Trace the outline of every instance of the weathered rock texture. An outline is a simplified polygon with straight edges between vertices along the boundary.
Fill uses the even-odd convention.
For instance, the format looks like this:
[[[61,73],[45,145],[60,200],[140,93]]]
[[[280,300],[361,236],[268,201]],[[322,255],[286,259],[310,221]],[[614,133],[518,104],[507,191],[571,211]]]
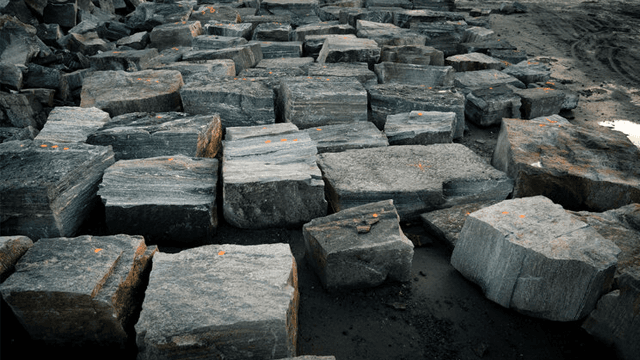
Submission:
[[[314,127],[304,130],[317,145],[318,153],[329,152],[338,152],[350,149],[358,149],[375,147],[388,146],[389,143],[385,134],[377,129],[371,122],[365,121],[359,121],[345,124],[329,125],[318,127]]]
[[[45,237],[72,236],[88,215],[98,199],[96,195],[98,185],[105,169],[114,163],[114,152],[108,147],[80,144],[58,145],[25,140],[8,142],[0,144],[0,195],[2,202],[0,209],[0,235],[24,235],[36,240]]]
[[[43,128],[35,139],[44,142],[69,143],[81,143],[86,141],[88,136],[109,122],[111,119],[108,113],[97,108],[61,107],[56,107],[51,112]]]
[[[456,114],[452,112],[412,111],[411,112],[392,115],[388,115],[385,125],[384,131],[391,145],[426,145],[438,143],[451,143],[453,139],[453,135],[456,118]]]
[[[504,173],[493,168],[472,151],[461,144],[436,144],[428,146],[412,145],[394,146],[357,150],[349,150],[339,153],[326,153],[318,155],[318,163],[327,184],[327,195],[332,207],[336,211],[386,199],[393,199],[396,208],[402,219],[411,219],[427,211],[460,204],[488,200],[502,200],[512,191],[513,182]]]
[[[529,120],[503,119],[502,125],[492,160],[492,165],[505,172],[515,180],[513,197],[521,197],[543,195],[568,209],[600,211],[616,208],[635,202],[640,202],[640,167],[638,163],[640,156],[638,148],[622,133],[603,128],[596,130],[586,127],[574,126],[560,116]]]
[[[346,37],[328,37],[324,42],[317,59],[318,63],[354,62],[366,62],[371,66],[379,61],[380,53],[380,48],[374,40]]]
[[[599,298],[611,288],[620,249],[612,242],[606,239],[590,226],[565,212],[563,208],[541,195],[528,198],[508,200],[472,213],[467,218],[451,258],[451,264],[468,279],[480,285],[487,298],[505,307],[511,308],[528,315],[556,321],[574,321],[584,318],[594,309]]]
[[[98,194],[105,206],[106,224],[111,234],[139,234],[155,243],[185,246],[201,244],[211,239],[217,227],[216,187],[217,183],[218,159],[198,158],[176,155],[171,157],[159,157],[119,161],[105,170]]]
[[[299,299],[296,264],[287,243],[251,246],[225,245],[210,245],[182,251],[176,254],[157,253],[154,257],[152,269],[139,321],[136,325],[138,353],[138,359],[176,358],[189,359],[213,356],[228,359],[273,359],[296,356],[297,318]]]
[[[388,62],[383,62],[374,66],[375,71],[381,84],[388,83],[397,83],[419,85],[423,85],[429,87],[452,87],[455,72],[451,66],[440,66],[424,65],[408,64]]]
[[[140,305],[136,300],[142,284],[145,271],[156,248],[147,248],[143,236],[118,235],[101,237],[87,235],[76,238],[48,238],[38,240],[16,264],[16,271],[0,287],[3,298],[10,306],[20,323],[34,340],[40,340],[49,345],[80,346],[96,346],[124,348],[128,336],[127,331],[132,325]]]
[[[515,94],[508,85],[500,85],[493,87],[476,89],[469,92],[466,97],[465,114],[466,118],[475,124],[483,127],[497,125],[501,123],[503,118],[520,118],[521,101],[519,96]]]
[[[15,269],[15,265],[18,261],[31,246],[33,246],[33,241],[28,237],[20,235],[13,236],[0,236],[0,283],[5,281],[7,277],[13,273]]]
[[[408,281],[411,276],[411,267],[413,255],[413,244],[405,236],[399,226],[399,217],[391,199],[352,208],[324,217],[315,219],[303,226],[303,232],[305,240],[306,255],[325,288],[329,290],[336,290],[377,286],[385,281]]]

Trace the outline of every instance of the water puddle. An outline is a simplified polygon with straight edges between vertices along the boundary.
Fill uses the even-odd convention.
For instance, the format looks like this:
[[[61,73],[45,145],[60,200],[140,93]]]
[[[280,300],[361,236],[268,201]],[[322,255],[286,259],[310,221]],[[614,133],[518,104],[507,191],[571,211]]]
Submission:
[[[627,135],[627,136],[631,141],[635,145],[640,148],[640,124],[635,123],[627,120],[613,120],[611,121],[607,121],[599,122],[599,125],[609,127],[616,131],[619,131]]]

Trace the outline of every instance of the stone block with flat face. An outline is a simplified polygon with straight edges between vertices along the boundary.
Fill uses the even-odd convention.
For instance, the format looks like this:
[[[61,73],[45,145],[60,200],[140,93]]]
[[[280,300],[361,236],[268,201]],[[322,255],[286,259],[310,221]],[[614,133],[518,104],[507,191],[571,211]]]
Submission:
[[[217,49],[199,50],[187,51],[182,57],[182,61],[198,61],[209,60],[230,59],[234,61],[236,70],[236,74],[240,73],[242,70],[253,67],[263,59],[263,55],[261,47],[259,43],[252,42],[247,44],[239,45],[233,47],[216,50]]]
[[[455,71],[451,66],[443,66],[421,65],[398,63],[388,62],[385,62],[374,65],[374,70],[378,76],[379,83],[383,84],[388,83],[398,83],[414,85],[423,85],[430,88],[437,87],[449,87],[453,86]]]
[[[520,118],[521,101],[519,96],[513,92],[511,88],[506,85],[499,85],[494,87],[476,89],[471,91],[466,98],[465,113],[466,119],[477,125],[484,127],[497,125],[501,123],[503,118]]]
[[[297,41],[304,42],[308,36],[317,35],[334,35],[355,34],[356,30],[353,26],[346,24],[341,24],[337,21],[332,21],[328,22],[310,24],[301,26],[295,29],[292,34],[292,40]]]
[[[336,37],[328,37],[324,42],[317,59],[317,63],[355,62],[365,62],[372,65],[378,62],[380,55],[380,48],[374,40],[368,39]]]
[[[384,133],[377,129],[373,123],[366,121],[348,123],[307,128],[309,129],[303,130],[308,133],[312,140],[316,142],[318,149],[318,153],[331,152],[338,152],[350,149],[357,149],[377,147],[388,146],[389,143]]]
[[[33,246],[33,241],[28,237],[20,235],[15,235],[13,236],[0,236],[0,283],[5,281],[7,277],[15,271],[15,265],[18,261],[31,246]]]
[[[138,71],[148,69],[157,64],[153,59],[159,55],[157,49],[149,48],[150,49],[138,50],[117,50],[99,53],[88,58],[92,67],[96,70],[111,70]]]
[[[290,40],[290,35],[292,31],[292,28],[290,24],[282,23],[262,23],[257,25],[253,31],[252,40],[263,41],[283,41],[285,42]]]
[[[443,66],[444,64],[444,57],[443,52],[434,48],[435,47],[420,45],[414,45],[392,46],[386,45],[382,47],[381,52],[380,62],[393,62],[409,64]]]
[[[408,10],[396,11],[394,14],[394,24],[399,27],[410,28],[412,23],[429,23],[449,21],[464,21],[465,19],[463,14],[449,11],[436,11],[424,9],[419,9],[415,10]]]
[[[308,75],[312,77],[355,77],[365,88],[369,86],[378,84],[378,78],[374,71],[369,70],[367,63],[329,63],[321,64],[313,63],[308,70]]]
[[[357,39],[356,35],[352,34],[337,35],[306,35],[305,40],[303,44],[303,52],[304,56],[308,56],[317,59],[326,39],[332,37],[337,37]]]
[[[459,48],[458,48],[464,37],[468,26],[466,22],[462,20],[457,21],[445,21],[429,23],[427,22],[410,23],[410,29],[427,37],[425,44],[427,46],[431,46],[443,52],[446,57],[462,53]]]
[[[111,119],[108,113],[99,109],[95,108],[65,107],[56,107],[50,113],[45,125],[38,135],[35,139],[43,142],[66,143],[81,143],[86,142],[88,136],[98,130],[110,121]]]
[[[191,46],[193,39],[198,36],[203,34],[203,29],[199,21],[188,21],[190,22],[167,23],[154,27],[150,34],[150,46],[162,50],[168,48],[182,46]]]
[[[471,53],[467,54],[463,54],[451,56],[445,59],[446,64],[453,67],[456,72],[474,71],[491,69],[500,70],[504,69],[507,65],[504,62],[481,53]]]
[[[494,69],[484,70],[455,73],[454,85],[465,90],[484,89],[501,85],[511,85],[517,88],[525,89],[526,85],[516,78],[500,71]]]
[[[549,80],[551,73],[550,68],[545,64],[535,61],[523,61],[521,62],[503,69],[503,72],[515,77],[527,85],[531,83],[543,83]]]
[[[547,87],[543,88],[519,89],[513,92],[521,98],[522,105],[520,109],[521,115],[523,119],[530,119],[558,114],[563,107],[566,95],[562,91]]]
[[[221,36],[230,37],[240,37],[244,38],[248,40],[252,38],[251,37],[253,27],[251,23],[221,22],[212,21],[208,21],[204,26],[204,34]]]
[[[427,40],[426,36],[412,31],[408,29],[400,28],[392,24],[384,23],[380,23],[363,20],[357,20],[357,36],[360,38],[367,38],[372,39],[380,46],[401,46],[406,45],[423,46]]]
[[[198,61],[197,63],[184,61],[175,62],[166,65],[156,66],[156,70],[176,70],[180,72],[183,78],[184,83],[186,84],[193,81],[201,81],[207,79],[215,81],[220,78],[232,76],[236,76],[235,64],[233,60],[229,59],[221,59],[217,60],[210,60]]]
[[[240,37],[223,36],[215,35],[202,35],[195,37],[192,43],[194,50],[218,50],[226,48],[229,48],[248,43],[247,39]]]
[[[426,145],[438,143],[451,143],[453,139],[453,132],[456,119],[456,114],[452,112],[412,111],[410,112],[393,115],[389,115],[385,124],[384,132],[388,139],[390,145]]]
[[[261,47],[264,59],[285,58],[297,58],[302,56],[302,42],[296,41],[260,41],[256,42],[252,41],[252,43],[258,43]]]

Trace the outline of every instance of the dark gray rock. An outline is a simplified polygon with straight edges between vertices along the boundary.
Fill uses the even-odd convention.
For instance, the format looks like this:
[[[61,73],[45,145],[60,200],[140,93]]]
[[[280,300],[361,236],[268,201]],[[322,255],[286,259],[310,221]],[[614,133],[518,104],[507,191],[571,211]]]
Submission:
[[[132,13],[128,14],[126,18],[126,25],[135,31],[146,31],[151,32],[157,25],[187,21],[192,11],[191,7],[176,3],[145,2],[141,2]]]
[[[549,80],[551,74],[550,69],[547,65],[534,61],[524,61],[515,65],[509,66],[503,70],[503,72],[517,78],[525,84],[527,85],[531,83],[543,83]]]
[[[379,61],[380,53],[380,48],[374,40],[346,37],[329,37],[324,41],[323,46],[318,56],[317,63],[355,62],[366,62],[371,66]]]
[[[318,64],[316,63],[309,66],[308,75],[312,77],[355,77],[366,89],[366,87],[378,84],[378,77],[373,71],[369,70],[367,63],[332,63]]]
[[[194,38],[203,34],[203,30],[200,21],[190,21],[188,22],[169,23],[156,26],[150,33],[150,46],[162,50],[168,48],[183,46],[191,46]]]
[[[436,11],[455,11],[456,9],[455,0],[413,0],[414,8],[417,9],[426,9]]]
[[[286,41],[282,42],[270,41],[260,41],[262,42],[257,42],[261,47],[263,54],[264,59],[284,58],[293,57],[301,57],[303,52],[302,49],[302,42],[294,41]]]
[[[384,133],[377,129],[373,123],[366,121],[361,121],[344,124],[330,125],[309,128],[303,131],[308,133],[310,138],[317,143],[318,153],[331,152],[339,152],[350,149],[358,149],[388,146],[389,143]]]
[[[444,64],[444,56],[443,52],[434,48],[435,47],[420,45],[405,45],[403,46],[383,46],[381,50],[380,62],[393,62],[409,64],[443,66]]]
[[[344,7],[339,12],[339,23],[348,24],[355,28],[357,25],[358,20],[362,20],[379,23],[393,23],[394,12],[397,11],[402,10],[402,8],[368,8],[366,9],[358,7]]]
[[[64,143],[82,143],[86,142],[88,136],[109,122],[111,119],[108,113],[97,108],[63,107],[56,107],[50,113],[44,126],[38,135],[34,139],[41,142]]]
[[[231,127],[227,128],[225,134],[225,141],[239,140],[258,137],[260,137],[296,133],[300,130],[293,124],[289,123],[278,123],[264,126],[253,126]]]
[[[398,83],[414,85],[423,85],[430,88],[437,87],[453,87],[455,70],[450,66],[443,66],[421,65],[388,62],[384,62],[375,65],[374,70],[378,76],[379,83],[383,84],[388,83]]]
[[[464,38],[467,25],[466,21],[452,21],[428,23],[423,22],[411,23],[410,28],[411,30],[424,35],[428,37],[427,38],[425,45],[433,47],[443,52],[446,57],[461,53],[458,47]]]
[[[3,299],[7,302],[20,322],[33,340],[37,340],[49,345],[64,346],[98,346],[124,349],[128,337],[127,330],[132,327],[136,317],[135,309],[141,305],[136,301],[137,293],[142,292],[143,275],[150,265],[155,248],[147,248],[144,239],[140,236],[119,235],[102,237],[87,235],[75,238],[51,238],[38,240],[16,264],[16,271],[0,287]]]
[[[497,40],[496,35],[494,31],[485,27],[477,26],[472,26],[465,29],[465,34],[463,38],[463,43],[472,43],[488,41]]]
[[[184,83],[208,81],[217,81],[217,79],[236,75],[235,64],[233,60],[229,59],[222,59],[220,60],[206,60],[195,62],[182,61],[160,66],[156,66],[155,69],[160,70],[176,70],[180,72],[183,78]]]
[[[27,88],[44,88],[56,90],[55,96],[60,99],[65,100],[69,97],[69,86],[63,74],[60,70],[35,64],[29,64],[24,78],[23,86]]]
[[[334,214],[313,220],[302,227],[305,241],[306,256],[321,281],[323,287],[329,291],[371,287],[377,286],[386,281],[396,281],[405,282],[410,280],[413,254],[413,243],[403,234],[399,224],[399,217],[392,200],[385,200],[340,211]]]
[[[522,105],[520,111],[523,119],[530,119],[558,114],[563,107],[565,100],[565,93],[561,91],[546,87],[544,88],[518,89],[514,91],[521,99]]]
[[[446,64],[453,67],[456,72],[472,71],[493,69],[498,70],[502,70],[507,66],[504,62],[481,53],[470,53],[451,56],[445,59]]]
[[[251,39],[253,29],[253,25],[250,23],[241,23],[229,22],[231,23],[212,21],[210,21],[203,25],[205,34],[222,36],[229,37],[240,37],[244,38],[248,40]]]
[[[506,84],[514,86],[517,88],[525,89],[527,87],[521,81],[514,77],[494,69],[486,70],[472,71],[460,73],[456,73],[454,82],[456,87],[462,88],[470,90],[477,89],[486,89],[490,87],[496,87],[500,85]]]
[[[30,126],[36,129],[42,129],[46,121],[46,116],[41,105],[33,95],[19,94],[12,94],[0,92],[0,123],[4,126],[23,128]]]
[[[597,129],[572,125],[565,119],[559,116],[551,116],[529,120],[503,119],[496,147],[493,154],[492,165],[505,172],[515,180],[513,197],[521,197],[543,195],[568,209],[587,209],[593,211],[602,211],[640,202],[640,167],[636,166],[640,157],[638,148],[622,133],[601,128]]]
[[[116,43],[118,47],[125,46],[131,48],[135,50],[141,50],[145,48],[149,44],[150,40],[150,36],[148,32],[143,31],[118,39]]]
[[[491,51],[498,50],[517,50],[517,48],[508,42],[500,39],[496,40],[489,40],[477,42],[460,43],[458,46],[458,53],[469,53],[474,52],[487,53]]]
[[[319,6],[319,0],[260,0],[260,10],[265,13],[265,15],[269,14],[276,15],[287,15],[291,17],[291,23],[297,27],[310,23],[319,22],[317,15],[317,10]]]
[[[31,62],[34,58],[49,56],[52,52],[37,36],[37,32],[36,28],[8,15],[0,15],[0,30],[3,34],[3,41],[0,47],[0,64],[10,67],[17,67],[20,71]],[[12,85],[17,88],[18,83],[12,80],[9,85]],[[6,72],[15,74],[15,70],[3,70],[3,74]],[[3,77],[2,83],[9,82]]]
[[[506,174],[493,168],[471,150],[460,144],[436,144],[427,146],[415,145],[394,146],[357,150],[349,150],[339,153],[326,153],[318,155],[318,161],[328,188],[328,198],[333,209],[338,211],[368,203],[392,198],[402,220],[409,220],[427,211],[473,202],[504,199],[512,190],[513,182]]]
[[[501,123],[503,118],[520,118],[521,114],[520,112],[521,102],[520,97],[512,91],[512,89],[505,85],[499,85],[494,87],[476,89],[471,91],[466,97],[465,113],[466,119],[477,125],[484,127],[497,125]]]
[[[420,9],[416,10],[406,10],[396,11],[394,14],[394,19],[393,23],[397,26],[406,28],[410,28],[412,23],[429,23],[449,21],[464,21],[465,19],[463,14],[449,11],[436,11],[425,9]]]
[[[314,62],[313,58],[306,57],[302,58],[298,57],[294,57],[290,58],[263,59],[255,66],[256,68],[269,69],[282,69],[299,68],[306,73],[308,69]]]
[[[323,46],[326,39],[330,37],[345,37],[353,39],[358,38],[352,34],[346,34],[342,35],[305,35],[305,41],[303,44],[303,52],[304,56],[312,57],[316,60]]]
[[[307,37],[307,36],[318,35],[334,35],[355,34],[356,30],[353,26],[346,24],[341,24],[335,20],[331,22],[327,22],[304,25],[299,27],[295,29],[291,35],[291,39],[295,41],[305,42]]]
[[[171,112],[169,113],[130,113],[114,117],[110,122],[88,137],[87,143],[96,145],[111,146],[115,154],[115,160],[128,159],[138,159],[162,156],[182,155],[192,157],[215,157],[221,147],[222,130],[220,117],[216,115],[193,115]]]
[[[185,61],[198,61],[207,60],[230,59],[234,61],[236,70],[236,74],[240,73],[242,70],[253,67],[263,59],[262,49],[259,43],[247,43],[247,44],[235,46],[231,48],[216,50],[196,50],[187,52],[181,57]]]
[[[38,135],[39,131],[31,126],[23,128],[13,127],[0,127],[0,143],[8,141],[17,140],[32,140]]]
[[[42,106],[49,107],[54,107],[54,97],[56,90],[51,89],[39,88],[32,88],[30,89],[24,89],[20,92],[21,94],[32,95],[38,102],[42,104]]]
[[[384,131],[389,141],[389,145],[428,145],[438,143],[452,143],[454,128],[456,121],[456,113],[450,112],[418,111],[413,111],[394,115],[389,115],[385,124]]]
[[[290,35],[292,31],[291,25],[286,23],[262,23],[257,25],[257,26],[253,31],[252,39],[260,41],[274,41],[285,42],[290,40]]]
[[[384,23],[380,23],[363,20],[357,20],[357,36],[360,38],[365,38],[372,39],[380,46],[399,46],[408,45],[423,46],[426,40],[425,36],[407,29],[400,28],[392,24]]]
[[[527,54],[525,50],[507,50],[493,49],[489,49],[487,53],[489,56],[506,61],[510,64],[508,65],[516,64],[527,60]]]
[[[76,25],[77,7],[76,1],[63,1],[59,2],[48,2],[43,11],[43,23],[53,23],[58,24],[62,27],[67,28],[71,28]]]
[[[192,43],[194,50],[217,50],[234,47],[247,44],[248,40],[242,37],[219,36],[217,35],[201,35],[196,37],[195,37]]]
[[[153,259],[153,265],[139,321],[136,325],[138,356],[140,360],[163,358],[175,356],[180,358],[210,356],[236,360],[243,359],[266,359],[296,356],[297,318],[299,299],[296,264],[288,244],[271,244],[251,246],[227,245],[211,245],[184,250],[176,254],[157,253]]]
[[[58,42],[59,46],[72,52],[78,52],[84,55],[89,56],[97,54],[99,52],[109,51],[114,49],[113,43],[108,43],[99,37],[98,32],[88,32],[83,34],[77,34],[71,33],[61,38]]]
[[[103,52],[89,57],[91,63],[91,67],[96,70],[114,70],[112,71],[122,70],[131,72],[143,70],[151,68],[156,64],[155,59],[159,54],[156,48],[148,48],[150,49],[138,50],[116,50],[107,52]]]
[[[21,68],[13,64],[0,63],[0,85],[4,85],[14,90],[21,90],[23,86],[23,79],[24,77]]]
[[[33,241],[28,237],[20,235],[16,235],[14,236],[0,236],[0,283],[5,281],[15,270],[15,265],[18,261],[26,252],[29,248],[33,246]]]
[[[565,212],[563,208],[542,195],[528,198],[507,200],[474,212],[468,216],[452,254],[451,264],[467,278],[480,286],[487,298],[501,305],[531,316],[557,321],[574,321],[586,317],[595,307],[598,300],[612,285],[620,249],[612,242],[606,239],[590,226]]]
[[[196,7],[194,7],[194,11],[190,14],[189,20],[194,21],[199,21],[203,23],[211,21],[224,22],[235,22],[240,15],[237,9],[230,6],[225,6],[220,4],[216,4],[212,3],[212,5],[208,5]]]

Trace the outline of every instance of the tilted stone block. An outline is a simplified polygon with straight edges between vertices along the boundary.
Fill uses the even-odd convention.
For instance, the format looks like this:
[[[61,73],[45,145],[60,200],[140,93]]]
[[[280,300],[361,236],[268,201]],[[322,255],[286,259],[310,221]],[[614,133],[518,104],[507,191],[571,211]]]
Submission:
[[[420,9],[416,10],[408,10],[396,11],[394,14],[394,25],[401,27],[410,28],[412,23],[422,23],[420,22],[430,23],[448,21],[464,21],[464,15],[455,12],[445,11],[436,11],[424,9]]]
[[[501,305],[531,316],[557,321],[574,321],[586,317],[595,307],[597,300],[611,287],[620,249],[612,242],[604,238],[590,226],[565,212],[563,208],[542,195],[528,198],[507,200],[472,213],[467,218],[451,258],[451,264],[467,278],[480,286],[487,298]]]
[[[410,280],[413,254],[413,243],[403,234],[399,224],[399,217],[392,200],[385,200],[340,211],[334,214],[313,220],[302,227],[305,241],[306,256],[326,290],[374,287],[386,281],[398,281],[405,282]]]
[[[338,19],[340,23],[348,24],[356,28],[358,20],[362,20],[379,23],[393,23],[394,12],[397,11],[402,10],[402,8],[367,8],[369,9],[358,7],[343,7],[339,12],[339,17]]]
[[[181,251],[176,254],[157,253],[153,259],[153,264],[140,318],[136,326],[139,359],[208,357],[213,356],[228,359],[273,359],[295,356],[298,327],[297,320],[299,299],[296,264],[288,244],[271,244],[250,246],[228,245],[209,245]]]
[[[368,39],[336,37],[328,37],[324,42],[323,46],[318,56],[317,61],[319,63],[352,62],[365,62],[372,65],[378,62],[380,55],[380,48],[374,40]]]
[[[67,79],[60,70],[35,64],[29,64],[27,68],[27,72],[24,77],[23,87],[28,88],[43,88],[54,89],[56,97],[63,100],[67,99],[69,95],[69,86],[66,80]]]
[[[510,50],[490,49],[487,53],[488,55],[498,59],[504,60],[510,64],[517,64],[528,59],[527,54],[525,50]]]
[[[148,45],[150,40],[150,36],[148,32],[143,31],[118,39],[116,45],[119,47],[125,46],[136,50],[140,50],[144,49]]]
[[[549,80],[551,75],[550,68],[547,66],[538,62],[532,61],[525,61],[508,67],[503,70],[503,72],[515,77],[527,85],[531,83],[543,83]]]
[[[262,49],[259,43],[248,43],[243,45],[239,45],[234,47],[217,50],[196,50],[186,52],[182,57],[182,61],[197,61],[206,60],[231,59],[235,62],[236,74],[240,73],[242,70],[253,67],[263,59]]]
[[[506,84],[511,85],[517,88],[525,89],[527,87],[520,80],[500,71],[493,69],[488,70],[484,70],[464,72],[456,73],[454,82],[455,86],[467,90],[480,89],[485,88],[495,87]]]
[[[30,126],[36,129],[42,129],[46,121],[46,116],[41,104],[39,103],[34,95],[22,94],[15,94],[0,92],[0,114],[2,114],[0,123],[4,126],[12,127],[25,128]]]
[[[504,62],[481,53],[470,53],[468,54],[455,55],[446,58],[445,63],[454,68],[456,72],[474,71],[491,69],[500,70],[504,69],[507,66]]]
[[[115,50],[112,43],[108,43],[99,37],[98,32],[88,32],[83,34],[70,33],[62,38],[57,42],[59,46],[72,52],[79,52],[87,56],[95,55],[100,52]]]
[[[303,52],[304,56],[308,56],[317,59],[326,39],[330,37],[345,37],[354,39],[358,38],[353,34],[346,34],[342,35],[306,35],[305,40],[303,44]]]
[[[0,236],[0,283],[5,281],[15,270],[15,265],[18,261],[26,252],[29,248],[33,246],[33,241],[28,237],[20,235],[15,235],[13,236]]]
[[[428,23],[423,22],[411,23],[410,25],[410,29],[426,36],[427,38],[425,45],[433,47],[443,52],[446,57],[462,53],[458,47],[464,38],[466,29],[468,26],[465,21],[459,20],[461,21],[452,21]]]
[[[366,121],[361,121],[343,124],[329,125],[309,128],[303,131],[308,133],[311,139],[317,143],[318,153],[331,152],[339,152],[350,149],[358,149],[387,146],[390,145],[384,133],[377,129],[373,123]]]
[[[304,42],[308,36],[317,35],[332,35],[355,34],[356,30],[354,27],[347,24],[341,24],[336,21],[331,21],[333,22],[320,23],[304,25],[297,28],[293,32],[291,38],[292,40],[297,41]]]
[[[295,58],[301,57],[303,52],[302,49],[302,42],[296,41],[286,41],[282,42],[274,41],[262,41],[257,43],[259,43],[265,59],[284,58],[292,57]]]
[[[202,35],[195,37],[192,43],[194,50],[217,50],[234,47],[247,44],[248,40],[242,37],[223,36],[215,35]]]
[[[103,52],[90,57],[91,66],[96,70],[111,70],[138,71],[147,69],[152,67],[157,63],[153,60],[159,55],[157,49],[151,48],[150,49],[140,50],[128,50],[124,51],[120,50],[116,50],[107,52]]]
[[[235,76],[236,74],[235,64],[233,60],[229,59],[222,59],[218,60],[208,60],[198,61],[197,63],[184,61],[176,62],[166,65],[156,66],[155,69],[160,70],[176,70],[180,72],[183,78],[184,83],[195,82],[206,80],[216,81],[220,78],[224,77]]]
[[[180,46],[191,46],[193,39],[198,36],[203,34],[203,29],[199,21],[188,21],[190,22],[167,23],[154,27],[150,34],[150,46],[162,50],[168,48]]]
[[[392,24],[383,24],[362,20],[357,20],[357,27],[358,31],[356,35],[360,38],[366,38],[374,40],[379,46],[401,46],[406,45],[423,46],[426,41],[426,36],[419,34],[408,29],[400,28]]]
[[[228,37],[240,37],[244,38],[248,40],[251,39],[253,25],[249,23],[237,23],[233,22],[229,23],[210,21],[204,25],[204,34],[223,36]]]
[[[398,83],[414,85],[423,85],[427,87],[449,87],[453,86],[455,71],[451,66],[442,66],[420,65],[386,62],[375,64],[374,70],[378,76],[379,83],[383,84],[388,83]]]
[[[444,57],[443,52],[434,48],[435,47],[421,45],[421,46],[414,45],[394,46],[389,46],[387,45],[382,47],[381,52],[380,62],[393,62],[409,64],[443,66],[444,64]]]
[[[452,112],[413,111],[394,115],[389,115],[385,124],[384,132],[388,139],[390,145],[426,145],[438,143],[451,143],[453,139],[453,135],[456,118],[456,114]]]
[[[484,27],[476,26],[466,28],[463,40],[464,43],[472,43],[485,41],[496,40],[496,35],[494,31],[490,29]]]
[[[0,208],[0,235],[25,235],[36,241],[44,237],[72,236],[87,217],[97,201],[96,191],[104,170],[114,162],[114,152],[107,147],[78,144],[61,145],[29,141],[14,141],[0,144],[0,162],[4,165],[0,180],[0,194],[3,202]]]
[[[35,139],[42,142],[67,143],[81,143],[86,142],[88,136],[99,129],[111,120],[108,113],[96,108],[64,107],[56,107],[50,113],[45,125],[38,135]]]
[[[473,90],[466,97],[465,113],[466,119],[480,126],[491,126],[500,124],[503,118],[520,118],[521,114],[520,112],[521,102],[520,97],[516,94],[507,85],[498,85],[498,86]]]
[[[365,88],[369,86],[378,84],[378,76],[368,68],[368,64],[364,63],[332,63],[318,64],[316,63],[309,66],[308,75],[312,77],[355,77]]]
[[[192,11],[192,7],[186,6],[180,6],[182,4],[172,3],[141,2],[130,15],[126,17],[126,24],[135,31],[146,31],[150,32],[157,26],[162,24],[180,22],[186,22],[188,19]]]
[[[200,21],[204,23],[208,21],[229,22],[235,22],[240,15],[237,9],[230,6],[224,6],[211,2],[215,5],[208,4],[202,5],[194,9],[189,18],[192,21]]]
[[[127,330],[133,326],[136,312],[140,305],[137,299],[142,291],[143,277],[150,264],[155,248],[147,248],[143,237],[126,235],[100,236],[85,235],[74,238],[48,238],[38,240],[16,264],[16,271],[0,287],[3,299],[8,303],[21,324],[33,339],[55,346],[84,347],[95,346],[117,348],[124,348],[128,338]]]
[[[546,88],[519,89],[514,91],[521,99],[522,105],[520,111],[523,119],[530,119],[558,114],[563,107],[565,100],[565,92],[546,87]]]

